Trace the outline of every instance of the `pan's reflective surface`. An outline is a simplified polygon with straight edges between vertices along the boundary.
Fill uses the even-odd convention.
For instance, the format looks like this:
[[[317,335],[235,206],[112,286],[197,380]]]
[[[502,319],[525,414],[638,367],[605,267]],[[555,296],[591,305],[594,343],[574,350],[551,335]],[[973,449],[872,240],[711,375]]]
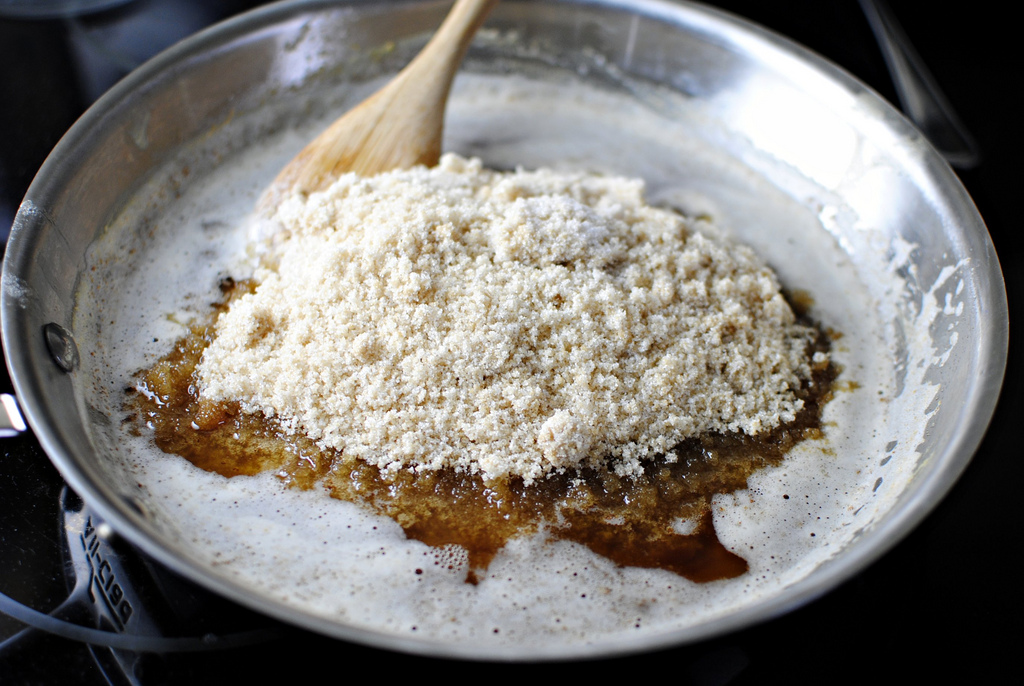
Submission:
[[[516,107],[466,91],[453,109],[450,145],[499,165],[566,162],[566,152],[590,142],[576,163],[647,175],[653,196],[696,210],[709,202],[724,224],[761,249],[791,287],[812,287],[823,319],[851,336],[884,341],[885,368],[866,362],[847,377],[868,391],[848,394],[869,415],[862,425],[897,430],[849,439],[861,448],[873,472],[842,488],[861,491],[858,519],[832,523],[848,546],[809,577],[798,573],[757,604],[729,609],[696,626],[666,625],[615,645],[619,651],[692,638],[764,617],[825,589],[878,554],[886,540],[907,530],[950,484],[979,440],[1002,374],[1006,313],[997,266],[979,218],[948,170],[914,134],[870,95],[823,65],[710,13],[659,4],[586,6],[508,3],[502,7],[470,62],[484,93],[496,79],[507,94],[509,65],[532,80]],[[160,205],[166,201],[155,188],[187,187],[178,146],[193,146],[187,178],[202,178],[214,166],[192,144],[225,158],[287,122],[359,97],[344,82],[386,73],[408,52],[375,51],[395,28],[370,7],[306,16],[300,10],[278,7],[181,47],[108,96],[62,146],[40,176],[20,216],[4,276],[4,341],[32,422],[73,486],[155,556],[243,602],[264,605],[265,593],[218,571],[174,535],[121,503],[125,493],[137,496],[126,478],[111,473],[106,450],[90,451],[114,413],[100,412],[96,430],[86,432],[69,389],[73,378],[56,369],[31,333],[48,322],[72,325],[71,301],[88,244],[141,187]],[[354,634],[351,627],[272,599],[269,611],[329,633],[423,650],[516,655],[516,645],[433,646],[390,635]],[[836,277],[810,270],[776,231],[765,233],[748,221],[755,214],[790,238],[807,228],[814,246],[801,255],[829,256],[820,265],[842,264]],[[409,8],[408,36],[428,30],[444,10],[432,4]],[[82,351],[96,350],[98,325],[80,326],[71,327]],[[637,117],[675,127],[668,147],[687,156],[665,155],[664,133],[637,126]],[[608,652],[598,643],[551,647],[554,653]],[[888,395],[887,411],[860,399],[879,390]],[[341,30],[359,38],[359,47],[327,40]],[[230,82],[237,96],[228,104],[219,96]],[[91,399],[91,382],[79,381],[77,392]],[[23,337],[34,344],[12,348],[10,341]],[[607,134],[622,127],[631,133],[620,139]],[[183,74],[168,67],[188,62]],[[213,50],[223,40],[234,49]],[[45,249],[48,260],[31,259]]]

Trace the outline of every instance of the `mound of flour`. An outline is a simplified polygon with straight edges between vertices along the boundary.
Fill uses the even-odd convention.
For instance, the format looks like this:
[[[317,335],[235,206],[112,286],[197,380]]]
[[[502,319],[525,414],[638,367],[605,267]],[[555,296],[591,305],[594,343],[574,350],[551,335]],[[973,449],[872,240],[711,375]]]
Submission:
[[[482,473],[487,480],[519,475],[529,482],[550,472],[605,462],[621,475],[638,473],[643,459],[670,451],[680,440],[710,431],[755,434],[791,420],[802,405],[794,392],[810,374],[806,352],[811,330],[797,324],[773,274],[750,250],[702,235],[698,223],[645,203],[641,180],[539,170],[504,173],[483,169],[479,161],[446,155],[437,167],[398,171],[367,178],[347,174],[324,193],[288,199],[277,212],[284,229],[271,241],[253,293],[237,298],[216,323],[216,335],[198,367],[201,395],[211,401],[238,401],[244,411],[273,417],[289,432],[303,432],[321,444],[389,470],[451,467]]]

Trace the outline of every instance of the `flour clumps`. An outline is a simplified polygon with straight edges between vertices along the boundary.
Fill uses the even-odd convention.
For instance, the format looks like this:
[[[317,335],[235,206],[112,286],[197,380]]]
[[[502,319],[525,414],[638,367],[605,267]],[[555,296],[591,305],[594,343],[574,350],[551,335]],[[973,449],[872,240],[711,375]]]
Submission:
[[[553,471],[603,465],[621,475],[638,475],[644,460],[670,452],[680,440],[710,432],[758,434],[793,420],[803,405],[796,392],[811,375],[807,349],[814,330],[797,323],[773,273],[748,249],[702,233],[702,223],[645,203],[641,180],[548,170],[501,172],[484,169],[479,161],[446,154],[437,167],[397,171],[366,178],[348,173],[325,192],[286,200],[277,212],[284,229],[269,241],[254,291],[235,299],[216,322],[215,335],[197,369],[201,397],[212,402],[238,402],[243,412],[265,414],[289,433],[303,432],[320,445],[387,470],[453,468],[481,474],[487,480],[518,476],[529,483]]]

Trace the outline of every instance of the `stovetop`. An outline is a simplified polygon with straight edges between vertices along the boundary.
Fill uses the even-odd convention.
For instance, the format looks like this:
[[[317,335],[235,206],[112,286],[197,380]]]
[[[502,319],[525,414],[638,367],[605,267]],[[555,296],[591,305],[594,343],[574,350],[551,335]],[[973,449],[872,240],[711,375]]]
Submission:
[[[513,678],[538,674],[579,679],[620,667],[636,679],[646,674],[696,684],[806,682],[841,674],[849,680],[967,674],[976,679],[999,675],[1011,659],[1017,611],[1023,608],[1013,547],[1024,519],[1016,505],[1024,462],[1013,457],[1022,402],[1019,342],[1011,335],[1010,359],[1000,404],[982,447],[958,484],[922,525],[864,572],[809,605],[761,625],[693,645],[607,661],[501,666]],[[250,0],[137,0],[74,19],[0,17],[0,232],[5,237],[27,185],[47,154],[83,110],[119,77],[156,51],[210,23],[260,3]],[[991,1],[941,9],[937,3],[892,0],[890,5],[981,148],[981,164],[959,174],[986,221],[1003,266],[1013,323],[1021,312],[1022,264],[1020,228],[1012,217],[1022,145],[1012,93],[1018,62],[1012,23]],[[148,658],[139,663],[137,681],[146,684],[202,684],[260,676],[300,678],[327,670],[332,677],[344,678],[351,669],[371,665],[374,677],[444,673],[447,678],[488,678],[490,666],[394,654],[330,639],[269,622],[280,630],[270,642],[218,651]],[[63,482],[30,434],[0,442],[0,591],[45,613],[53,610],[67,596],[60,528]],[[791,37],[844,67],[893,102],[897,99],[883,60],[856,0],[763,3],[752,0],[720,0],[712,3]],[[0,683],[108,683],[102,668],[85,644],[36,632],[0,653]],[[18,634],[24,626],[0,615],[0,642]],[[10,380],[1,374],[0,391],[10,392]]]

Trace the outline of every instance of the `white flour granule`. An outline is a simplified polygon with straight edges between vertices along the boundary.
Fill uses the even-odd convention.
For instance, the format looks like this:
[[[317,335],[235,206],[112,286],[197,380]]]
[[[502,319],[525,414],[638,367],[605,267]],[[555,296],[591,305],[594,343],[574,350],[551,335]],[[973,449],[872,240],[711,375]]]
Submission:
[[[488,480],[517,474],[529,482],[551,471],[606,463],[619,475],[638,474],[643,459],[669,451],[679,440],[712,431],[755,434],[791,420],[802,405],[793,392],[810,374],[806,350],[812,331],[797,324],[773,274],[749,249],[705,237],[674,212],[646,205],[640,180],[544,170],[503,173],[483,169],[480,162],[446,154],[437,168],[418,168],[368,177],[346,175],[325,192],[286,200],[277,213],[285,228],[271,243],[266,264],[256,272],[257,290],[234,301],[216,323],[216,335],[198,366],[201,395],[211,401],[239,401],[244,412],[260,412],[279,421],[287,432],[303,432],[321,444],[389,470],[452,467],[481,473]]]

